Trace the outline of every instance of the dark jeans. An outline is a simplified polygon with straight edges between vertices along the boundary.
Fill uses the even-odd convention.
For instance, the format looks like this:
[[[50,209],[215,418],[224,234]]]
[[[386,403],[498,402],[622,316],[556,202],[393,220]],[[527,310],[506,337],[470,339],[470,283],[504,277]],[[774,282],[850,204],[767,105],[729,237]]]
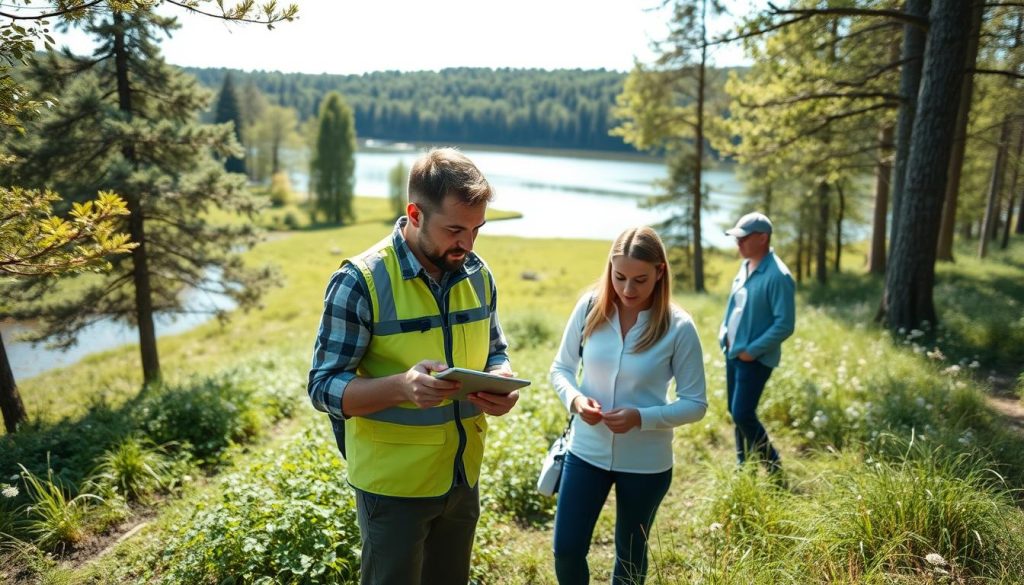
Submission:
[[[726,360],[727,392],[728,408],[735,425],[735,432],[737,460],[740,464],[744,463],[748,455],[756,453],[770,471],[776,471],[780,469],[778,453],[772,445],[766,431],[757,416],[756,409],[765,386],[773,369],[757,361],[747,362],[734,358]]]
[[[470,558],[475,529],[479,515],[478,487],[471,488],[464,484],[454,488],[445,496],[434,498],[404,498],[380,496],[356,490],[357,516],[362,544],[361,585],[465,585],[469,579]]]
[[[554,531],[554,554],[557,579],[561,585],[589,583],[589,569],[587,558],[594,528],[612,485],[616,485],[616,516],[615,537],[616,555],[612,583],[616,585],[643,584],[647,568],[647,543],[656,512],[671,483],[672,470],[653,474],[607,471],[589,464],[569,452],[565,459],[558,498]]]

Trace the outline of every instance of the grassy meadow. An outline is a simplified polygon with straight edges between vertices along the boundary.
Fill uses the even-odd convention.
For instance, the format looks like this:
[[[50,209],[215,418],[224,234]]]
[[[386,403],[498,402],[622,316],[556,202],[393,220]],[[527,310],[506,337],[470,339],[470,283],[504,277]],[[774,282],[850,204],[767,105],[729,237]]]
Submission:
[[[791,486],[779,490],[753,467],[737,471],[733,461],[732,426],[725,409],[723,360],[714,340],[737,259],[731,254],[711,253],[706,296],[678,289],[674,300],[693,315],[702,339],[710,407],[705,420],[676,429],[674,481],[653,529],[649,583],[1024,583],[1024,436],[992,409],[986,396],[1024,391],[1024,243],[975,262],[965,247],[956,264],[940,266],[935,294],[942,327],[892,336],[872,322],[882,283],[863,274],[864,256],[856,245],[844,254],[844,271],[825,286],[800,285],[796,333],[783,347],[783,362],[770,379],[759,411],[782,454]],[[73,366],[19,382],[33,424],[0,442],[0,583],[329,583],[358,581],[358,537],[352,496],[325,417],[310,408],[304,381],[328,277],[344,257],[362,250],[391,230],[386,199],[361,199],[357,203],[358,222],[351,226],[272,233],[245,257],[253,264],[278,264],[281,284],[269,292],[262,308],[159,340],[165,386],[142,390],[137,349],[124,348],[91,356]],[[484,509],[477,535],[473,579],[483,584],[555,583],[550,552],[554,500],[538,495],[533,486],[543,454],[566,420],[546,375],[572,304],[601,273],[609,242],[487,237],[485,228],[476,248],[497,275],[500,314],[518,376],[534,380],[511,415],[491,420],[482,489]],[[608,581],[613,558],[613,507],[608,505],[598,524],[590,559],[593,581]]]

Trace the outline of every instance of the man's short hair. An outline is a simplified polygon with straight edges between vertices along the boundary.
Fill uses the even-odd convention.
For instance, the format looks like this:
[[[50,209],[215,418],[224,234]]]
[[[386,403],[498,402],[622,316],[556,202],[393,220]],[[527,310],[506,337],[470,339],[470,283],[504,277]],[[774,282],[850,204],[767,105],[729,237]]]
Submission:
[[[470,206],[488,202],[493,198],[492,189],[484,176],[470,159],[454,148],[433,148],[415,161],[410,171],[408,187],[409,201],[418,204],[426,213],[439,210],[445,197],[451,195],[457,196],[459,202]]]

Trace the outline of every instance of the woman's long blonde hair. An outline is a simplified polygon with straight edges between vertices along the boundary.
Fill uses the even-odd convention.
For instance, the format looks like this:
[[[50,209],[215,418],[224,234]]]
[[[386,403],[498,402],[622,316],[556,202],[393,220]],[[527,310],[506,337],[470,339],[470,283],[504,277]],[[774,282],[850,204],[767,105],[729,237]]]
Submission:
[[[650,309],[651,313],[646,329],[641,335],[634,352],[639,353],[653,345],[665,335],[668,330],[670,322],[671,284],[671,275],[663,242],[653,229],[643,226],[628,229],[621,233],[612,245],[602,277],[595,287],[593,305],[586,318],[583,334],[585,339],[612,318],[615,312],[616,295],[612,283],[612,258],[622,255],[663,267],[662,274],[652,292],[653,300]]]

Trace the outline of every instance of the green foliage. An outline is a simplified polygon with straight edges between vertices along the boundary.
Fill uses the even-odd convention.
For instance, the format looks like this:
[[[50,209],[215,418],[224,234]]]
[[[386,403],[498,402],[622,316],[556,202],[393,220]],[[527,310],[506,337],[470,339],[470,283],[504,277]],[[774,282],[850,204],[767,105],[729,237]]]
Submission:
[[[388,178],[389,190],[389,198],[395,219],[405,215],[407,202],[406,188],[408,180],[409,170],[401,159],[389,172]]]
[[[122,259],[105,275],[79,281],[83,290],[68,296],[49,295],[55,282],[29,282],[14,292],[21,301],[15,314],[22,319],[40,318],[36,339],[50,339],[59,344],[71,344],[80,329],[99,316],[120,318],[128,322],[149,319],[151,311],[181,312],[185,287],[219,290],[242,306],[254,306],[270,282],[270,269],[243,265],[237,253],[258,241],[251,224],[213,225],[204,220],[209,210],[219,209],[251,218],[262,204],[244,188],[244,177],[224,173],[213,157],[236,153],[237,146],[228,127],[196,124],[196,113],[207,105],[209,95],[159,56],[157,38],[177,27],[173,20],[141,8],[129,13],[99,14],[82,25],[85,32],[100,41],[99,52],[89,57],[76,57],[89,74],[69,73],[68,58],[49,55],[31,69],[32,81],[59,94],[61,103],[26,129],[28,138],[8,144],[18,163],[2,173],[15,184],[69,194],[84,194],[107,189],[124,197],[146,239],[144,265],[136,252],[131,259]],[[135,288],[143,279],[148,281],[149,303],[136,306]],[[119,85],[124,78],[146,79],[145,87]],[[119,91],[129,92],[130,100],[119,100]],[[145,277],[135,272],[145,265]]]
[[[536,312],[528,312],[523,314],[517,314],[502,323],[503,329],[510,346],[520,350],[528,348],[537,348],[546,347],[554,349],[553,342],[557,342],[559,335],[552,326],[549,317]]]
[[[54,476],[51,469],[47,469],[47,478],[41,478],[22,467],[21,479],[24,483],[31,505],[26,508],[25,532],[31,535],[34,541],[39,547],[47,549],[63,545],[75,544],[83,539],[86,533],[86,515],[89,505],[101,500],[94,494],[82,493],[73,496],[71,490],[63,485]]]
[[[182,447],[202,462],[214,462],[229,445],[246,441],[265,432],[273,422],[292,414],[294,406],[294,381],[269,369],[257,367],[247,372],[241,369],[199,378],[181,386],[166,386],[152,389],[139,404],[135,414],[143,431],[156,443],[180,443]]]
[[[310,191],[316,195],[316,211],[325,215],[328,221],[340,225],[353,221],[355,217],[352,207],[354,181],[356,140],[355,123],[351,109],[339,93],[333,92],[328,94],[321,106],[318,131],[310,167]]]
[[[245,141],[250,153],[247,159],[251,177],[258,182],[269,176],[272,180],[279,173],[285,172],[286,164],[283,153],[287,149],[297,149],[301,147],[300,140],[297,130],[298,123],[297,114],[293,108],[270,105],[248,126],[245,137]],[[251,86],[255,92],[255,87]]]
[[[508,415],[501,419],[491,419],[487,439],[484,464],[486,474],[481,483],[482,506],[490,512],[503,515],[523,525],[542,525],[553,517],[555,500],[537,493],[536,483],[542,461],[548,449],[543,430],[536,419],[520,413]]]
[[[113,488],[117,493],[130,500],[145,500],[150,494],[168,487],[174,482],[175,467],[173,458],[151,441],[137,436],[130,436],[119,444],[108,450],[99,458],[97,467],[94,472],[95,480]]]
[[[215,107],[214,122],[218,124],[231,123],[233,136],[240,144],[243,125],[241,107],[230,73],[225,76]],[[232,153],[227,155],[224,164],[225,170],[230,173],[245,173],[245,159],[239,157]]]
[[[176,528],[154,560],[163,568],[162,583],[233,582],[237,579],[247,583],[302,583],[306,584],[352,582],[357,576],[359,538],[352,491],[343,480],[343,465],[335,447],[323,440],[319,431],[304,433],[279,452],[269,453],[243,471],[224,477],[215,493]]]
[[[0,189],[0,261],[0,272],[17,276],[35,276],[77,271],[92,268],[110,268],[106,256],[128,252],[137,245],[129,242],[129,235],[119,232],[118,218],[128,214],[125,202],[112,192],[100,192],[97,200],[73,204],[68,220],[54,214],[52,207],[61,198],[51,190],[31,190],[18,187]]]
[[[633,152],[633,148],[608,132],[613,126],[611,112],[625,76],[618,71],[467,68],[452,68],[439,71],[403,72],[391,71],[349,75],[312,74],[230,70],[240,85],[252,81],[272,102],[297,110],[300,121],[318,117],[317,109],[329,91],[339,91],[353,108],[356,126],[361,136],[404,142],[478,144]],[[226,72],[223,68],[185,68],[208,88],[219,88]]]
[[[283,207],[294,200],[294,194],[287,172],[276,172],[271,178],[269,190],[269,195],[271,203],[274,207]]]

